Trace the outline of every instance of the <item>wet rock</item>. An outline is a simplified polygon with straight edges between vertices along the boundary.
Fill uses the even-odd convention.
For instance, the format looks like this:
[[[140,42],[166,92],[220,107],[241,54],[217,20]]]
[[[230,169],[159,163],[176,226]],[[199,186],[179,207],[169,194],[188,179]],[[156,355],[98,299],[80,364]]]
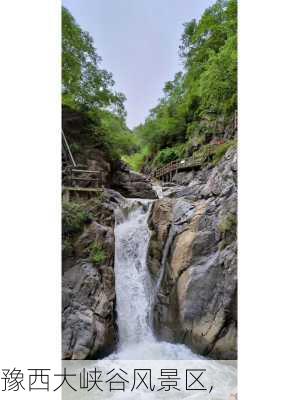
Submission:
[[[149,220],[149,227],[152,231],[152,236],[149,247],[147,257],[147,261],[149,269],[152,275],[157,278],[159,273],[162,260],[163,253],[163,249],[168,236],[170,227],[172,222],[172,212],[174,201],[170,199],[166,199],[162,200],[157,200],[154,204],[152,208]]]
[[[154,277],[160,284],[154,307],[154,328],[157,335],[161,340],[184,343],[197,353],[218,359],[235,359],[237,355],[237,257],[236,230],[237,196],[236,173],[236,150],[230,150],[219,165],[211,169],[197,172],[189,183],[189,186],[179,190],[168,198],[155,202],[150,219],[150,226],[153,231],[149,247],[150,259],[149,266],[151,271],[155,272]]]

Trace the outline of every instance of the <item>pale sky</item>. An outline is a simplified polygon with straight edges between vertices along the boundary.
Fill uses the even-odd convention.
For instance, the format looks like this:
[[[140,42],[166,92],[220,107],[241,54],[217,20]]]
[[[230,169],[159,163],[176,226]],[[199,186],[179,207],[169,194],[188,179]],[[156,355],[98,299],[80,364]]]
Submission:
[[[166,81],[172,80],[176,72],[183,70],[178,54],[178,50],[183,29],[183,23],[187,22],[194,18],[198,19],[204,10],[215,2],[214,0],[63,0],[63,5],[67,7],[81,27],[89,32],[94,40],[97,51],[103,60],[102,67],[111,72],[116,83],[115,89],[124,93],[127,98],[125,105],[128,113],[127,122],[130,129],[144,121],[150,109],[156,105],[158,100],[162,95],[162,90]]]

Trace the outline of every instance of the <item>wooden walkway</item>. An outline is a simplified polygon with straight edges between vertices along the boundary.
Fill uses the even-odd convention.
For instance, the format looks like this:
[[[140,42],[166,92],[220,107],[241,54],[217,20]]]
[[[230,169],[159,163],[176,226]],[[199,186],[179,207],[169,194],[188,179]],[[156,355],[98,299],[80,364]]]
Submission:
[[[190,157],[185,159],[173,161],[166,165],[153,171],[151,175],[151,178],[155,178],[159,180],[166,181],[171,181],[173,176],[178,172],[181,171],[191,169],[198,167],[202,164],[201,160],[195,159],[194,157]]]

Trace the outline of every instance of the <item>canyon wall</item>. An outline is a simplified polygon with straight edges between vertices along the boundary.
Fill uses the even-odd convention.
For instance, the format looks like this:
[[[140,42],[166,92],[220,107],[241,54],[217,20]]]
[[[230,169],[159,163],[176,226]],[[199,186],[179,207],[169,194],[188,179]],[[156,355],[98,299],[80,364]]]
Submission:
[[[184,182],[185,186],[170,188],[169,197],[156,201],[153,207],[149,222],[152,232],[152,236],[148,254],[148,264],[154,280],[159,285],[154,308],[154,331],[161,340],[184,343],[197,353],[219,359],[235,359],[237,355],[237,244],[236,240],[237,216],[237,158],[236,149],[230,149],[217,166],[209,166],[202,170],[178,174],[173,179],[178,182]]]

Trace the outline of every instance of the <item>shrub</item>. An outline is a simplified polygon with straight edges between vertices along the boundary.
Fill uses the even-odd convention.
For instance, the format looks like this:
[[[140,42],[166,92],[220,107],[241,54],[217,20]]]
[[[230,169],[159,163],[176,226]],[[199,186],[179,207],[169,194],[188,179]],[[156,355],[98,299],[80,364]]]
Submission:
[[[220,222],[218,226],[220,232],[222,237],[222,241],[221,245],[222,249],[226,245],[230,243],[234,240],[236,239],[237,219],[237,215],[232,213],[228,213]]]
[[[71,236],[81,232],[83,228],[85,223],[87,223],[90,219],[89,215],[85,209],[84,211],[83,205],[73,202],[66,202],[68,203],[63,203],[62,208],[62,231],[64,236]]]
[[[186,153],[186,144],[179,144],[179,145],[172,147],[166,148],[162,150],[160,150],[156,156],[153,161],[153,165],[156,167],[159,167],[167,164],[171,162],[185,157]]]
[[[72,241],[67,238],[65,238],[62,243],[62,253],[63,257],[67,257],[72,256],[73,252],[73,246]]]
[[[100,265],[104,263],[106,259],[106,254],[100,243],[94,242],[91,247],[90,252],[90,259],[92,263],[96,265]]]
[[[236,145],[236,140],[230,140],[222,144],[207,144],[202,146],[199,150],[194,153],[195,158],[199,161],[200,161],[202,165],[207,164],[211,162],[214,166],[218,164],[229,149]]]

